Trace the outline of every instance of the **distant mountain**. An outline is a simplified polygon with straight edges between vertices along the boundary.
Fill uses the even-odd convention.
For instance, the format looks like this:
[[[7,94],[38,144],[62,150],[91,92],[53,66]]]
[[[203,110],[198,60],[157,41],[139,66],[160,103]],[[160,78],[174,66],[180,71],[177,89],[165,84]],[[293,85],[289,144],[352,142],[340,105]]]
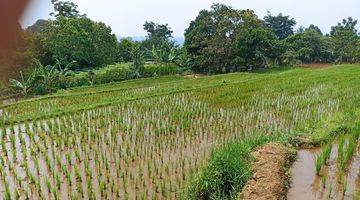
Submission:
[[[118,36],[118,39],[121,40],[123,38],[130,38],[134,41],[140,42],[145,40],[146,38],[146,36],[140,36],[124,37]],[[183,45],[183,44],[185,40],[185,38],[183,37],[175,37],[172,39],[176,41],[174,42],[178,45]]]
[[[183,45],[185,41],[185,38],[183,37],[175,37],[174,40],[175,40],[177,45]]]

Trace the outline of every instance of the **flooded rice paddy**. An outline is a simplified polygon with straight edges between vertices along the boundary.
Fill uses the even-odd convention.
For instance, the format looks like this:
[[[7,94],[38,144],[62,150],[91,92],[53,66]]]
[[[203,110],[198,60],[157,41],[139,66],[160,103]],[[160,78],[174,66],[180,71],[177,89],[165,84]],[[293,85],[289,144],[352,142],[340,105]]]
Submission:
[[[282,95],[271,98],[254,95],[247,105],[232,109],[212,108],[207,104],[196,99],[191,93],[171,95],[136,101],[73,113],[39,121],[31,121],[0,128],[0,196],[13,199],[145,199],[181,199],[191,175],[207,163],[212,151],[230,142],[251,136],[257,133],[279,134],[291,132],[298,127],[302,127],[310,121],[316,121],[339,111],[339,101],[331,99],[312,106],[303,107],[303,99],[310,99],[317,103],[321,97],[319,92],[324,87],[317,87],[293,96]],[[3,115],[11,115],[5,109]]]
[[[349,162],[346,164],[346,168],[343,171],[339,161],[339,142],[337,141],[336,143],[332,144],[331,153],[328,160],[322,168],[318,176],[316,172],[316,157],[320,155],[322,149],[307,149],[299,150],[298,157],[291,170],[292,178],[292,182],[291,187],[288,192],[288,200],[301,200],[305,199],[308,200],[331,199],[347,199],[345,200],[359,199],[360,183],[360,143],[357,141],[356,151]]]

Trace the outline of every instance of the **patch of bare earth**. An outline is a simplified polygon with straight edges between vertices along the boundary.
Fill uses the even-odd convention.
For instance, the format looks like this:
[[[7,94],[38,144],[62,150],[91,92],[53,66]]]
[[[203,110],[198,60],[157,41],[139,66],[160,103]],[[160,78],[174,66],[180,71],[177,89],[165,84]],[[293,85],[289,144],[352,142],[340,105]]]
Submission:
[[[310,64],[302,64],[298,67],[309,68],[313,68],[315,69],[320,68],[318,69],[322,68],[326,68],[332,66],[332,64],[330,63],[312,63]]]
[[[293,152],[289,149],[282,145],[277,143],[269,143],[257,149],[253,153],[255,160],[253,164],[253,171],[254,173],[252,178],[245,186],[240,196],[240,199],[249,200],[273,200],[286,199],[287,191],[289,185],[290,179],[289,175],[288,170],[295,157]]]

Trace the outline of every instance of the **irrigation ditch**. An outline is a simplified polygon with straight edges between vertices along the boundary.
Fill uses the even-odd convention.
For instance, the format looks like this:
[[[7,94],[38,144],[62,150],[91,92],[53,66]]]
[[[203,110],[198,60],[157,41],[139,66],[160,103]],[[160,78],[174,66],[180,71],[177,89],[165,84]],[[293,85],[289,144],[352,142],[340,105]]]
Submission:
[[[255,160],[253,164],[253,176],[243,189],[239,198],[249,200],[260,199],[269,199],[308,200],[331,199],[356,200],[360,199],[360,151],[359,128],[357,128],[345,133],[338,135],[319,144],[315,144],[310,141],[297,143],[298,148],[288,147],[281,144],[273,143],[266,144],[253,152]]]

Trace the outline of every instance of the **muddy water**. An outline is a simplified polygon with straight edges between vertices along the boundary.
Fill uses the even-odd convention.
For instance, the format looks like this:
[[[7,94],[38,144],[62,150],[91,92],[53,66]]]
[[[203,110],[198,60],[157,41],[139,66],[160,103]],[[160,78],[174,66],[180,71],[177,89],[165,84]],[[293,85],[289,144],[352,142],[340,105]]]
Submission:
[[[337,144],[333,144],[332,151],[329,160],[323,168],[321,172],[324,176],[317,176],[315,166],[315,156],[322,151],[320,149],[306,150],[302,150],[298,151],[298,158],[291,169],[292,179],[292,183],[287,196],[289,200],[301,200],[305,199],[307,200],[330,199],[353,199],[356,190],[359,190],[360,160],[359,145],[357,153],[353,156],[352,161],[346,172],[346,190],[344,195],[343,187],[340,180],[337,165],[337,159],[338,149]]]
[[[312,200],[318,199],[322,196],[314,190],[313,186],[317,181],[315,167],[314,162],[315,156],[314,156],[317,151],[309,150],[300,150],[298,153],[298,158],[291,170],[292,178],[293,176],[291,187],[289,190],[287,198],[290,200],[296,200],[305,199]]]

